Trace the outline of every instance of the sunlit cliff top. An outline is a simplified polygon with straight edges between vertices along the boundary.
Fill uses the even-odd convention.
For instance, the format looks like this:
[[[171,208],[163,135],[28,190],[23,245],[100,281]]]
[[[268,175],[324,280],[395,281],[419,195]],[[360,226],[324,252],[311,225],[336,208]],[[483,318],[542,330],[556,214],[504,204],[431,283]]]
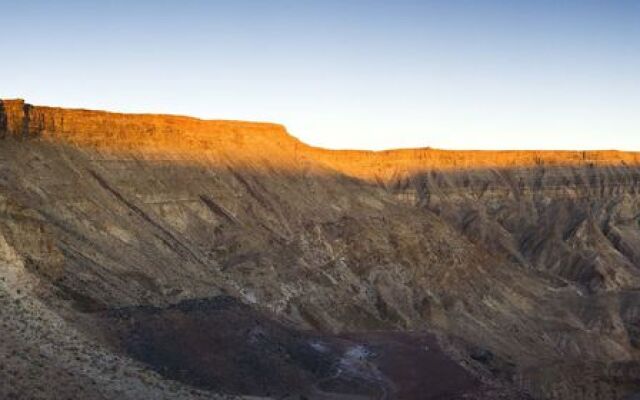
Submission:
[[[34,106],[19,99],[0,101],[0,136],[24,140],[39,139],[92,148],[105,152],[132,153],[145,157],[167,157],[206,162],[255,162],[262,160],[273,166],[296,170],[303,163],[329,168],[354,177],[369,179],[433,169],[450,169],[580,165],[640,165],[640,153],[610,150],[594,151],[525,151],[516,150],[474,151],[444,150],[428,148],[377,151],[355,150],[328,150],[307,145],[287,133],[285,127],[278,124],[220,120],[205,120],[183,116],[151,114],[126,114],[101,111]]]

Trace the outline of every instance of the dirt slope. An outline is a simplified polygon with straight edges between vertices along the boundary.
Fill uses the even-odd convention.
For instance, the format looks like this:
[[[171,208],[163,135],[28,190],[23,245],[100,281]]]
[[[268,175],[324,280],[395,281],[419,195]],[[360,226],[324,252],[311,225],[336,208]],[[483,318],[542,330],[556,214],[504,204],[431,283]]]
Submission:
[[[69,381],[86,391],[86,381],[108,375],[107,361],[136,366],[151,378],[136,381],[136,393],[168,393],[167,385],[194,393],[226,393],[230,395],[284,395],[323,398],[533,398],[620,399],[639,391],[640,241],[640,156],[633,152],[459,152],[427,149],[380,152],[330,151],[309,147],[290,136],[280,125],[226,121],[207,121],[175,116],[121,114],[31,106],[18,100],[0,103],[0,267],[3,291],[28,299],[101,352],[94,370],[84,370]],[[28,398],[36,397],[30,381],[44,385],[53,378],[44,373],[3,382],[2,388]],[[207,304],[222,297],[245,303],[229,312],[184,311],[185,304]],[[334,379],[351,347],[364,349],[354,368],[365,375]],[[264,355],[264,370],[274,370],[274,378],[259,382],[256,362],[241,362],[254,353]],[[42,362],[45,369],[76,369],[64,352]],[[29,324],[35,318],[26,311],[3,309],[3,317]],[[451,373],[426,388],[418,384],[449,363]],[[34,365],[42,346],[36,339],[22,339],[30,350],[27,364]],[[268,326],[267,344],[258,353],[252,329]],[[317,340],[337,345],[325,356],[312,349]],[[26,369],[7,348],[3,357],[20,372]],[[214,330],[216,326],[226,326],[218,335],[201,337],[195,329]],[[18,325],[4,325],[3,334],[19,337]],[[152,360],[139,343],[152,343]],[[422,353],[420,340],[428,340],[431,352]],[[451,393],[447,378],[464,391]],[[61,326],[45,318],[42,329]],[[19,271],[20,279],[9,279],[9,271]],[[412,370],[407,359],[425,367]],[[205,364],[207,374],[193,374]],[[174,354],[177,343],[186,351]],[[115,398],[106,388],[104,398]]]

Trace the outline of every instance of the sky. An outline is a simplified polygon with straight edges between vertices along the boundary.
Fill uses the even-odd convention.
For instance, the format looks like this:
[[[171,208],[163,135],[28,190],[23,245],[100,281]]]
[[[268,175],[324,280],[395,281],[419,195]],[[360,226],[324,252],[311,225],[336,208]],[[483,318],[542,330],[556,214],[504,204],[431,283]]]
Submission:
[[[341,0],[258,0],[202,1],[192,0],[0,1],[0,98],[23,98],[32,104],[120,111],[182,114],[211,119],[231,119],[279,122],[286,125],[291,134],[310,144],[331,148],[378,149],[408,147],[433,147],[455,149],[610,149],[640,150],[640,0],[504,0],[379,1]]]

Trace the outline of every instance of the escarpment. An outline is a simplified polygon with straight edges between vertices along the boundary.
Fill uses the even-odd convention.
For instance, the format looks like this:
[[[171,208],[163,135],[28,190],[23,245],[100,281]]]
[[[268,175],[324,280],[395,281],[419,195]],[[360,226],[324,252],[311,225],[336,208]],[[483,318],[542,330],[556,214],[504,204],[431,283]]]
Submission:
[[[208,156],[223,155],[246,161],[255,159],[268,160],[275,165],[297,168],[306,162],[320,165],[359,179],[388,182],[432,170],[459,170],[499,168],[519,168],[537,166],[623,166],[640,164],[640,153],[609,151],[452,151],[426,148],[381,151],[327,150],[306,145],[288,134],[283,126],[277,124],[214,120],[204,120],[182,116],[143,114],[124,114],[99,111],[33,106],[21,100],[0,100],[0,126],[8,134],[15,137],[38,138],[95,148],[99,150],[125,153],[130,152],[146,157],[169,155],[187,160],[197,160]]]
[[[609,151],[453,151],[423,149],[376,152],[323,150],[303,144],[276,124],[202,120],[177,116],[124,114],[34,106],[5,99],[0,104],[0,299],[12,307],[0,307],[11,342],[0,346],[5,365],[24,365],[10,348],[19,345],[28,356],[47,360],[29,368],[50,377],[52,364],[79,376],[74,383],[103,382],[97,389],[84,389],[83,396],[193,398],[215,394],[295,398],[450,398],[623,399],[639,390],[640,242],[640,156],[636,153]],[[47,341],[66,344],[49,352]],[[0,369],[0,380],[6,382],[11,373]],[[72,347],[88,360],[74,360]],[[119,370],[128,376],[117,386]]]

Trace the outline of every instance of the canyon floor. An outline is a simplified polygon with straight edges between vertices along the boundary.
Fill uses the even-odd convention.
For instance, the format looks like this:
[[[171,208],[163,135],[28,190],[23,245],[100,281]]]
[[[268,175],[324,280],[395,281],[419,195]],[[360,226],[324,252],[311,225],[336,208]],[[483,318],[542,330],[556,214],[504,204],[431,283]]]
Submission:
[[[640,153],[608,151],[450,151],[426,148],[377,152],[327,150],[305,145],[276,124],[206,120],[171,115],[134,115],[34,106],[19,100],[0,100],[0,398],[5,399],[501,399],[633,399],[640,396]]]

